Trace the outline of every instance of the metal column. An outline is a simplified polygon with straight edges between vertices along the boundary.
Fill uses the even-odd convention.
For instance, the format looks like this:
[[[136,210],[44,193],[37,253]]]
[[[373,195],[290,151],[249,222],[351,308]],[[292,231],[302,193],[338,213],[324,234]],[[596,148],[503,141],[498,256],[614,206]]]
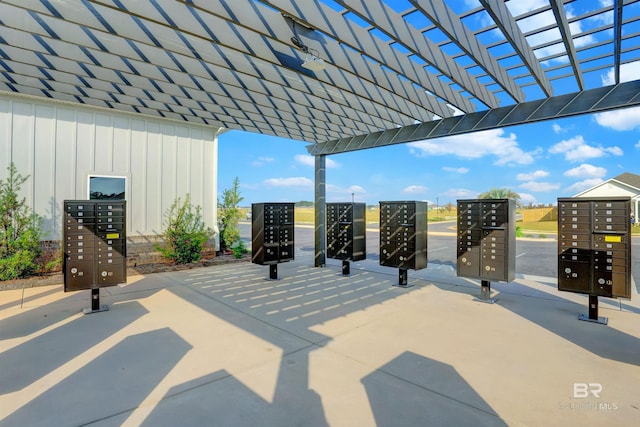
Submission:
[[[314,263],[315,267],[324,267],[326,263],[326,175],[326,155],[319,155],[315,157],[315,201],[314,205],[315,215],[315,252]]]

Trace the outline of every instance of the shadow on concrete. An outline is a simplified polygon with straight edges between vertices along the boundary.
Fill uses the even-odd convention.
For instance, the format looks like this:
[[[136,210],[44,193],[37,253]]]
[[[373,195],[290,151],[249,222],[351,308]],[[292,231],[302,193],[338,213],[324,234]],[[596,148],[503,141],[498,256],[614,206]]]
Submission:
[[[603,358],[634,365],[640,365],[640,339],[616,329],[615,324],[611,323],[607,326],[578,320],[579,314],[587,314],[588,308],[586,300],[584,305],[567,300],[560,300],[548,294],[548,300],[544,297],[526,298],[515,298],[506,293],[502,293],[498,304],[502,307],[579,346]],[[607,316],[606,311],[600,310],[599,316]],[[538,289],[538,293],[546,293],[542,290]]]
[[[273,426],[328,426],[320,396],[308,387],[308,359],[310,348],[282,357],[280,365],[276,388],[272,401],[267,401],[226,371],[219,371],[212,374],[175,387],[169,391],[160,403],[146,419],[143,425],[151,427],[165,424],[167,420],[175,419],[175,413],[189,413],[189,425],[248,426],[252,425]],[[200,388],[199,393],[188,393],[196,388]]]
[[[0,395],[19,390],[38,380],[104,340],[144,315],[148,312],[138,302],[128,302],[118,306],[111,312],[101,313],[102,317],[98,315],[81,316],[70,322],[36,337],[18,346],[4,352],[0,353],[0,383]],[[21,314],[5,320],[2,325],[15,332],[24,332],[20,330],[22,324],[28,325],[33,323],[34,311],[29,311],[23,315],[29,317],[29,321],[23,321]],[[59,321],[78,314],[77,309],[72,313],[51,311],[47,319]],[[110,315],[108,321],[104,320],[104,315]],[[43,317],[35,315],[39,319]]]
[[[52,288],[44,292],[35,294],[25,298],[22,296],[18,303],[17,301],[10,302],[0,305],[0,311],[12,307],[22,307],[26,303],[37,300],[43,297],[48,296],[59,293],[59,288]],[[24,294],[24,289],[22,289],[22,294]],[[2,292],[1,288],[0,292]]]
[[[459,427],[468,426],[472,427],[485,426],[506,426],[499,416],[461,376],[452,366],[411,352],[404,353],[365,377],[362,382],[366,390],[377,425],[382,426],[406,425],[411,426],[454,426]]]
[[[3,326],[0,329],[0,340],[4,340],[14,338],[27,336],[51,326],[79,313],[78,307],[71,307],[64,304],[71,296],[54,303],[61,309],[57,310],[52,308],[53,304],[45,305],[36,308],[25,310],[16,310],[16,314],[1,321]],[[54,294],[60,292],[59,288],[55,290],[40,294],[32,299],[42,298],[42,296]],[[89,302],[86,306],[90,306]]]
[[[83,425],[102,420],[123,412],[132,410],[143,402],[146,397],[192,347],[168,328],[164,328],[128,337],[100,356],[27,404],[0,422],[4,426],[24,426]],[[54,413],[55,424],[51,421]],[[135,380],[130,379],[135,374]]]

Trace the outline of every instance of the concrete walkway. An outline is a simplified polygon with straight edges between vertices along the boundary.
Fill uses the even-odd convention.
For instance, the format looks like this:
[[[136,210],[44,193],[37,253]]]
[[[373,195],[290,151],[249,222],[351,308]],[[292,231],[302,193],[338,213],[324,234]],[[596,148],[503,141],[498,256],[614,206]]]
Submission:
[[[340,263],[332,260],[326,268],[312,268],[312,252],[298,250],[295,262],[279,265],[279,280],[268,280],[268,268],[247,263],[133,277],[127,285],[102,289],[101,302],[109,305],[109,311],[84,316],[80,310],[90,306],[89,291],[64,294],[61,285],[0,291],[0,426],[326,426],[636,426],[640,417],[640,297],[627,301],[600,299],[600,315],[609,317],[609,326],[577,321],[578,314],[588,311],[585,296],[557,292],[555,278],[521,277],[511,284],[492,284],[499,301],[493,305],[473,301],[479,290],[478,281],[457,278],[451,266],[430,264],[426,270],[409,272],[410,288],[397,288],[397,270],[381,267],[374,260],[353,263],[350,277],[341,276]]]

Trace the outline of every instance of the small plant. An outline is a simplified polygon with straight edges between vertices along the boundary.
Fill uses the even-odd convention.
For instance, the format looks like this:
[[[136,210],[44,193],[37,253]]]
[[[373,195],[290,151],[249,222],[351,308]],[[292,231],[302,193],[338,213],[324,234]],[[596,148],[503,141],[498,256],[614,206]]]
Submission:
[[[232,251],[235,258],[237,259],[241,259],[245,254],[249,252],[249,251],[244,244],[245,243],[241,240],[240,239],[236,245],[232,247]]]
[[[541,238],[545,238],[547,237],[546,234],[539,234],[538,237]]]
[[[157,245],[156,250],[160,251],[164,257],[174,261],[176,264],[185,264],[194,262],[200,259],[203,247],[207,240],[213,236],[214,232],[203,223],[200,206],[193,207],[190,200],[190,196],[188,193],[184,200],[177,198],[165,214],[165,231],[164,235],[165,245],[164,247]]]
[[[30,210],[26,203],[26,198],[19,199],[18,194],[22,184],[29,178],[20,175],[12,162],[8,168],[8,175],[6,180],[0,180],[0,280],[7,280],[27,277],[33,274],[38,270],[36,260],[41,252],[39,241],[41,234],[40,227],[42,219]]]
[[[230,189],[224,189],[223,194],[222,201],[218,201],[218,223],[220,234],[220,248],[223,252],[230,249],[233,250],[233,246],[240,238],[240,232],[238,224],[243,215],[239,207],[239,203],[244,199],[240,194],[238,176],[233,180],[233,187]]]
[[[516,229],[516,237],[523,237],[524,235],[524,233],[521,227],[519,226],[517,226]]]

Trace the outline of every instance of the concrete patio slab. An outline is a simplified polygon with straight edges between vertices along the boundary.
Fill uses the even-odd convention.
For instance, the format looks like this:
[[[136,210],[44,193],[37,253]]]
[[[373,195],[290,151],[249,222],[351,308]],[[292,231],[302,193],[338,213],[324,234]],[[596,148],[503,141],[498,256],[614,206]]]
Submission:
[[[585,296],[557,292],[552,278],[519,276],[514,283],[492,286],[500,298],[495,305],[475,302],[480,285],[458,277],[446,266],[410,272],[411,288],[399,288],[396,271],[360,261],[350,276],[342,276],[339,264],[314,269],[311,252],[298,251],[294,262],[279,265],[277,280],[268,280],[268,267],[245,263],[139,276],[126,285],[101,289],[101,303],[109,305],[109,311],[84,316],[80,311],[89,305],[89,291],[64,293],[61,285],[0,292],[0,426],[154,425],[289,426],[297,425],[498,426],[635,425],[640,415],[640,301],[601,300],[601,314],[610,318],[607,326],[576,320],[587,308]]]

